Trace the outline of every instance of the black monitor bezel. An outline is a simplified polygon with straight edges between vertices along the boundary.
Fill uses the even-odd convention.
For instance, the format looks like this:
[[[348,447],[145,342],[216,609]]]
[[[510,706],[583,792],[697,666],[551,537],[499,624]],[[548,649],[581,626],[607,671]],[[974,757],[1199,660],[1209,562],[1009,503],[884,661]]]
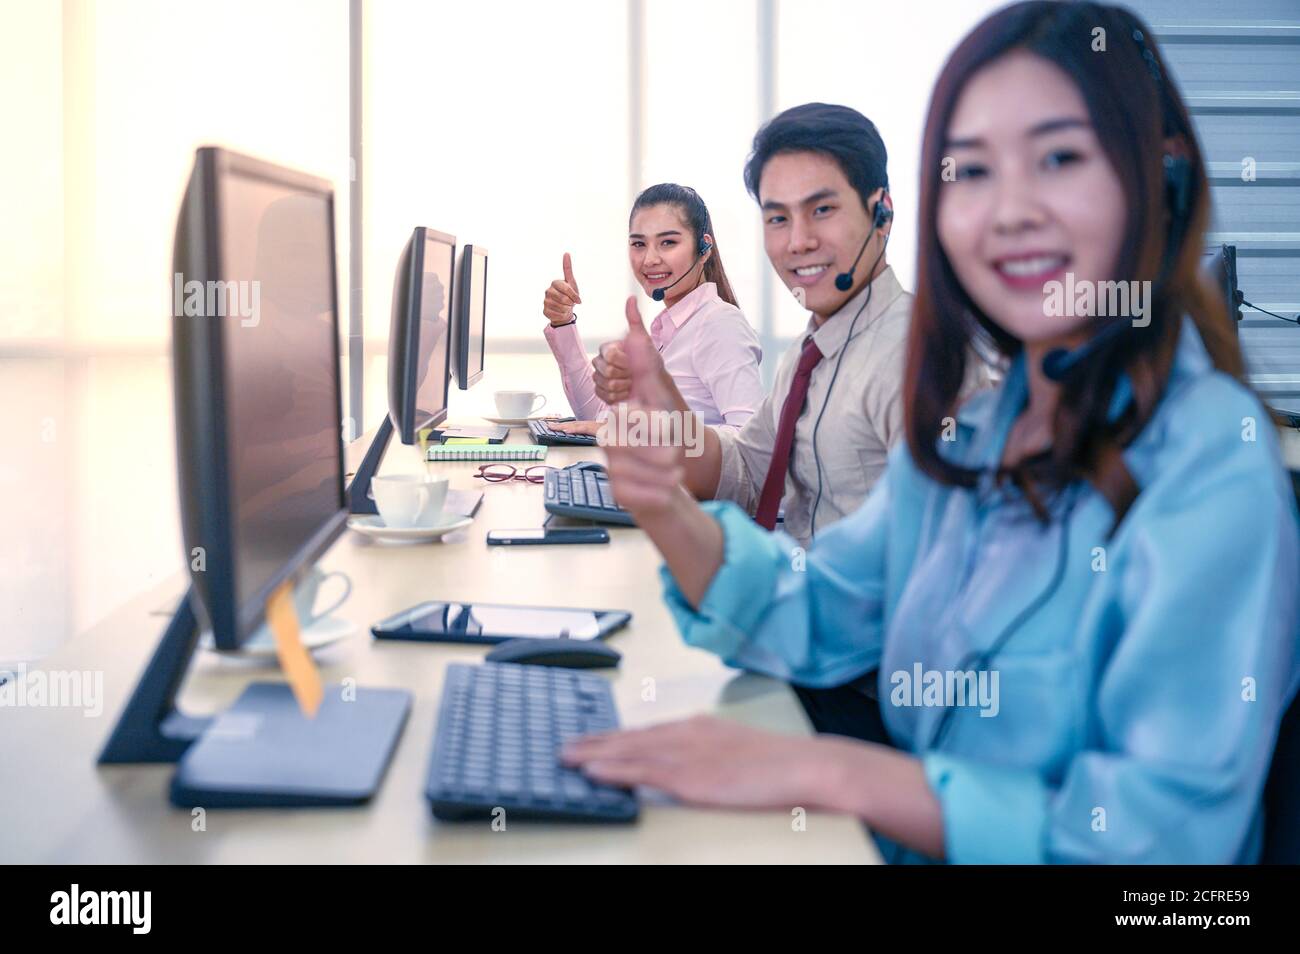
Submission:
[[[264,621],[266,600],[278,588],[315,562],[343,532],[349,513],[344,488],[344,451],[342,431],[341,359],[334,192],[330,181],[219,147],[203,147],[198,150],[179,225],[175,258],[189,257],[186,280],[225,280],[220,242],[222,231],[221,213],[225,182],[233,175],[261,179],[289,189],[319,195],[327,205],[331,309],[334,327],[332,342],[334,401],[338,414],[335,510],[272,576],[249,595],[237,592],[234,555],[239,544],[232,515],[234,490],[230,465],[231,439],[225,407],[228,371],[225,333],[238,326],[228,320],[203,320],[196,330],[191,317],[173,316],[173,348],[178,466],[186,564],[200,605],[195,608],[203,624],[211,628],[216,649],[237,651]],[[203,564],[196,565],[194,547],[203,546]],[[181,231],[188,228],[187,245],[180,245]]]
[[[462,251],[458,278],[460,291],[457,301],[456,326],[457,330],[456,347],[456,377],[459,389],[466,390],[483,378],[486,364],[486,333],[488,250],[479,245],[467,244]],[[482,326],[479,369],[471,376],[469,370],[470,357],[469,353],[470,323],[473,318],[470,314],[471,300],[473,259],[476,254],[483,257]]]
[[[413,231],[410,241],[411,253],[405,285],[408,290],[405,306],[406,359],[402,422],[394,421],[401,443],[408,445],[415,444],[418,431],[435,428],[447,419],[450,400],[450,376],[454,314],[451,306],[455,299],[457,240],[453,235],[418,225]],[[419,331],[424,271],[423,265],[425,253],[429,242],[449,246],[452,266],[449,272],[449,286],[447,293],[449,321],[447,333],[448,339],[442,372],[443,388],[443,407],[428,420],[416,424],[415,417],[418,392],[417,363],[410,357],[419,355]]]
[[[1204,252],[1200,265],[1201,272],[1212,277],[1216,289],[1223,301],[1233,332],[1238,334],[1242,318],[1239,295],[1239,287],[1237,264],[1237,246],[1226,243],[1220,243],[1208,247]]]

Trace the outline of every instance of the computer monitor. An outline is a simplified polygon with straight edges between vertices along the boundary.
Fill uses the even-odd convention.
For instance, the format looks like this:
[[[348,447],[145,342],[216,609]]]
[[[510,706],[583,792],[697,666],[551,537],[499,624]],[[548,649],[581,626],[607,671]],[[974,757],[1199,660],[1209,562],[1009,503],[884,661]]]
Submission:
[[[236,650],[264,630],[268,601],[282,586],[298,582],[343,530],[348,514],[344,496],[340,367],[332,188],[328,181],[210,146],[198,150],[176,227],[173,261],[173,376],[178,476],[185,560],[191,582],[99,757],[100,763],[180,762],[171,786],[172,803],[183,806],[240,807],[354,804],[367,800],[377,789],[409,712],[411,697],[405,690],[328,687],[313,718],[303,714],[287,682],[253,682],[227,711],[216,717],[192,717],[176,709],[176,696],[203,629],[210,628],[216,649]]]
[[[1238,333],[1241,316],[1238,287],[1236,257],[1236,246],[1223,244],[1211,248],[1206,251],[1202,264],[1202,270],[1213,286],[1223,298],[1234,334]]]
[[[237,650],[262,623],[268,595],[311,564],[342,532],[348,515],[343,489],[339,336],[334,247],[332,186],[326,181],[220,149],[200,148],[177,226],[174,259],[175,282],[185,293],[183,312],[173,317],[173,367],[178,475],[186,559],[201,621],[210,626],[217,649]]]
[[[449,387],[451,319],[456,238],[424,227],[416,227],[399,257],[394,285],[389,344],[389,415],[402,443],[415,445],[420,431],[435,427],[446,419]]]
[[[389,413],[381,422],[346,491],[352,515],[378,515],[371,488],[394,432],[408,445],[419,443],[422,431],[438,428],[447,418],[454,326],[451,320],[458,282],[454,281],[456,238],[426,227],[416,227],[400,255],[395,276],[389,346]],[[445,507],[471,516],[475,512],[483,492],[450,491]]]
[[[455,376],[460,390],[466,390],[482,378],[485,365],[485,328],[488,251],[480,246],[470,244],[465,246],[460,256],[453,340],[455,352]]]

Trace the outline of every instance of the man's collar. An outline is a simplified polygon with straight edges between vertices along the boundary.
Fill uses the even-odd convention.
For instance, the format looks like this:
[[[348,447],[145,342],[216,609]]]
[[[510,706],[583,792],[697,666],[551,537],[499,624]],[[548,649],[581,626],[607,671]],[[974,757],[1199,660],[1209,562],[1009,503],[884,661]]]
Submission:
[[[833,358],[847,340],[852,325],[855,335],[861,332],[894,303],[904,291],[890,266],[886,266],[874,280],[864,287],[817,328],[815,316],[810,316],[806,329],[807,333],[811,333],[824,358]],[[870,302],[855,325],[853,320],[868,299],[870,294]]]

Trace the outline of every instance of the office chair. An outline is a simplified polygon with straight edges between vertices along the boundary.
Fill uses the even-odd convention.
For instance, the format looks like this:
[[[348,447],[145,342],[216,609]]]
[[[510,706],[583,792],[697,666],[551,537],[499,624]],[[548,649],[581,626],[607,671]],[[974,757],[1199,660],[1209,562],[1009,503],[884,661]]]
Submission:
[[[1265,787],[1264,845],[1260,862],[1267,864],[1300,864],[1300,693],[1292,700],[1282,719]],[[1300,503],[1300,471],[1292,471],[1291,476],[1298,503]]]
[[[1300,864],[1300,694],[1292,701],[1282,720],[1265,788],[1264,801],[1264,843],[1261,859],[1262,864]]]

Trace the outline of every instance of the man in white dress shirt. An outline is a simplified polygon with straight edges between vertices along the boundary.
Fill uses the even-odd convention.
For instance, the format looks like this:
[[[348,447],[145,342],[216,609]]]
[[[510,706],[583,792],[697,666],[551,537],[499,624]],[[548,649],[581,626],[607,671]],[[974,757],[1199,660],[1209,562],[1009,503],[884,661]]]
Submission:
[[[772,390],[745,425],[734,433],[706,427],[702,455],[686,458],[686,486],[698,499],[734,499],[770,530],[783,503],[785,530],[806,547],[817,532],[858,507],[884,469],[889,448],[902,435],[901,391],[912,296],[900,286],[884,255],[892,217],[884,144],[871,121],[849,107],[812,103],[785,111],[758,130],[745,171],[746,186],[761,208],[765,249],[775,271],[811,313],[805,331],[780,359]],[[625,400],[630,386],[620,347],[604,347],[594,362],[596,391],[607,404]],[[688,405],[667,379],[679,411]]]

